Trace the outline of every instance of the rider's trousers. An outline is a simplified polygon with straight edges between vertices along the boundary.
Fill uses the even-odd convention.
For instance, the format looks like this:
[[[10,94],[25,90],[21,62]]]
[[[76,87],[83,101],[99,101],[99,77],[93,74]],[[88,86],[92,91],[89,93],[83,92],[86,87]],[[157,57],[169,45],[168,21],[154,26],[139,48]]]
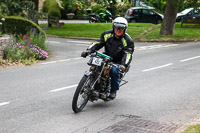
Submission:
[[[111,69],[110,73],[111,79],[111,92],[113,92],[119,90],[120,75],[120,74],[118,70],[114,65]],[[118,64],[117,64],[118,66],[120,65]]]

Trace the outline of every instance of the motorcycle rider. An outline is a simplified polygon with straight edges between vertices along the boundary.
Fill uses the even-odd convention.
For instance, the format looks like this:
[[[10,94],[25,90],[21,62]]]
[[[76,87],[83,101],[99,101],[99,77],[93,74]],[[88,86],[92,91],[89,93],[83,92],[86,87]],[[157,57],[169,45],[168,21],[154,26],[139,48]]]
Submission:
[[[112,67],[110,72],[111,80],[111,89],[109,98],[113,100],[116,96],[116,94],[119,89],[120,73],[119,71],[120,69],[120,71],[125,72],[132,59],[132,55],[134,51],[134,42],[131,38],[126,32],[128,27],[128,24],[126,19],[122,17],[118,17],[113,21],[112,28],[114,29],[106,31],[102,33],[99,41],[96,41],[91,44],[87,50],[82,52],[81,56],[84,57],[85,57],[94,52],[102,48],[103,47],[105,47],[105,54],[113,58],[113,62],[118,65],[119,68],[119,70],[115,67],[115,66]]]

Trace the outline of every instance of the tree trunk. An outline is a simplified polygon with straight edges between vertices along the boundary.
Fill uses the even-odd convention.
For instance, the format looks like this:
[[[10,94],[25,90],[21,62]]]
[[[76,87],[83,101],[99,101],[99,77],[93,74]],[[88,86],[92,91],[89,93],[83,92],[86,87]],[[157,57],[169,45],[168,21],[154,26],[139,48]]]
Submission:
[[[170,0],[166,0],[166,7],[164,15],[164,20],[163,20],[160,32],[160,35],[172,35],[174,34],[174,30],[175,26],[176,18],[178,7],[178,6],[171,1]],[[176,0],[178,4],[179,1],[180,0]]]

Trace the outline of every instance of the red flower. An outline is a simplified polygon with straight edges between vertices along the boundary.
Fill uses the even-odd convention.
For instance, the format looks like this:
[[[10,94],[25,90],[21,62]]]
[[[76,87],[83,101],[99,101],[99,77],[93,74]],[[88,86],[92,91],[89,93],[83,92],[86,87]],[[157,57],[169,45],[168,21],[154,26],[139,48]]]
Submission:
[[[27,39],[26,38],[26,35],[23,35],[23,40]]]
[[[32,40],[32,38],[29,38],[30,43]]]

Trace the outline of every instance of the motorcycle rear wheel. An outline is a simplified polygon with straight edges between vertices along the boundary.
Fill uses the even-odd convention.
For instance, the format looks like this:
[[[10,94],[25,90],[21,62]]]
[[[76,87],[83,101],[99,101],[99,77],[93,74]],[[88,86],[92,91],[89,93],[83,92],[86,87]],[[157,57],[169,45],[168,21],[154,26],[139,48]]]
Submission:
[[[79,83],[74,95],[72,103],[72,108],[75,113],[77,113],[81,111],[82,111],[82,110],[86,105],[89,99],[89,97],[90,91],[89,93],[90,88],[86,88],[91,86],[90,85],[92,81],[91,77],[90,76],[86,76],[84,75]]]

